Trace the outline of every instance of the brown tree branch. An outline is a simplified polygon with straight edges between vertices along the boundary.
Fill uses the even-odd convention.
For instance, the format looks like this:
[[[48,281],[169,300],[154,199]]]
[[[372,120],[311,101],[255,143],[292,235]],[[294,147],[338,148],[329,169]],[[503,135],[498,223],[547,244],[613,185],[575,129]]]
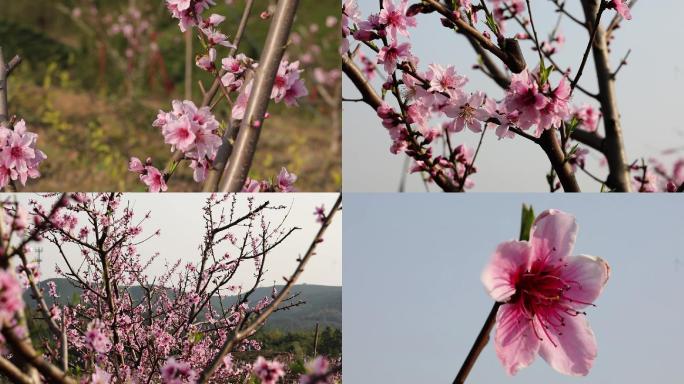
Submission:
[[[44,359],[41,354],[34,349],[28,342],[26,342],[15,335],[14,328],[4,327],[2,329],[2,333],[8,344],[17,355],[26,361],[35,368],[52,383],[69,384],[77,384],[77,381],[70,377],[63,371],[53,365]]]
[[[209,172],[202,191],[207,192],[217,191],[220,180],[220,171],[224,169],[226,162],[232,153],[233,143],[237,135],[237,129],[232,121],[222,138],[222,143],[219,148],[212,167]],[[254,4],[254,0],[246,0],[245,5],[235,37],[233,45],[229,52],[229,56],[234,56],[237,51],[245,31]],[[203,101],[203,105],[210,105],[218,89],[222,84],[220,79],[225,74],[225,70],[221,69],[211,88],[205,95]],[[245,84],[248,83],[248,79],[246,79]]]
[[[223,173],[219,187],[220,192],[238,192],[242,190],[253,160],[268,104],[277,72],[286,48],[287,41],[289,37],[298,5],[299,0],[279,0],[267,37],[264,48],[254,80],[250,96],[232,153]]]
[[[615,80],[612,75],[612,71],[610,66],[608,48],[605,30],[600,26],[596,29],[592,49],[599,89],[599,100],[604,118],[605,139],[603,141],[603,151],[609,167],[609,173],[606,184],[611,189],[620,192],[631,192],[631,186],[628,169],[625,159],[624,144],[617,100],[617,93],[615,87]],[[601,0],[582,0],[587,25],[598,25],[596,19],[599,9]]]
[[[496,315],[502,303],[496,302],[493,306],[486,320],[471,349],[452,384],[463,384],[473,367],[477,359],[489,340],[491,331],[496,322]]]
[[[5,62],[3,50],[0,45],[0,124],[9,120],[7,87],[8,78],[11,73],[21,62],[21,58],[18,56],[13,57],[9,62]]]
[[[31,378],[25,374],[10,361],[4,357],[0,355],[0,371],[3,375],[12,380],[12,382],[22,384],[35,384]]]
[[[511,38],[500,41],[498,46],[493,42],[482,34],[475,28],[459,17],[445,6],[436,0],[422,0],[456,26],[458,32],[469,36],[478,42],[482,47],[496,56],[514,73],[521,73],[527,66],[517,39]]]
[[[347,55],[342,55],[342,69],[345,74],[352,82],[360,92],[362,100],[375,110],[381,106],[383,102],[382,98],[377,93],[358,67],[354,64],[351,58]]]
[[[539,139],[539,144],[546,154],[550,161],[552,166],[558,175],[559,180],[564,189],[565,192],[581,192],[574,173],[570,164],[567,160],[556,134],[556,129],[552,128],[543,132]]]

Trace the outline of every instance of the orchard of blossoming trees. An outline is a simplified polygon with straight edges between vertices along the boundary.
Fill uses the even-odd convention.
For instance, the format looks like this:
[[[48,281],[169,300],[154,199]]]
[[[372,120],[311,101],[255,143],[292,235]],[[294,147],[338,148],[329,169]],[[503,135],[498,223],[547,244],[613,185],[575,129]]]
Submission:
[[[563,0],[549,0],[556,14],[535,12],[535,2],[519,0],[381,0],[377,11],[363,15],[355,0],[344,0],[342,4],[344,41],[341,49],[344,72],[361,97],[344,101],[365,103],[372,107],[391,138],[390,151],[394,154],[404,154],[412,160],[409,172],[422,174],[424,181],[435,183],[442,191],[461,192],[473,186],[472,175],[479,171],[475,164],[486,130],[493,130],[499,140],[526,139],[544,152],[550,165],[547,180],[550,190],[581,191],[575,175],[580,171],[595,180],[602,191],[643,192],[684,190],[684,161],[677,161],[672,171],[656,160],[629,160],[625,154],[618,96],[615,85],[621,70],[627,63],[626,57],[611,65],[610,44],[617,36],[620,25],[632,19],[631,8],[637,1],[615,0],[581,0],[582,16],[571,12]],[[464,70],[448,63],[425,62],[412,53],[411,31],[420,28],[422,23],[439,23],[452,33],[443,34],[443,39],[461,39],[470,46],[462,52],[473,50],[478,61],[474,66],[499,87],[502,92],[488,93],[468,87],[468,78],[460,74]],[[561,21],[570,22],[587,33],[582,37],[586,48],[576,53],[577,61],[570,65],[558,63],[557,55],[566,39],[559,29]],[[609,169],[604,180],[587,167],[585,157],[594,152]],[[464,130],[481,135],[476,149],[457,143]],[[552,17],[557,21],[545,40],[535,21]],[[594,92],[583,74],[594,70],[598,90]],[[588,104],[575,104],[572,97],[580,93],[592,101]],[[382,89],[376,89],[370,81],[379,77],[382,81]],[[523,53],[528,47],[534,52],[532,60]]]
[[[152,241],[159,231],[146,228],[151,212],[140,213],[124,201],[121,193],[55,195],[48,206],[33,200],[25,207],[8,197],[2,204],[0,227],[2,257],[0,273],[0,319],[1,341],[0,373],[18,383],[224,383],[247,382],[275,383],[289,374],[283,362],[260,357],[249,362],[239,357],[242,351],[259,351],[260,343],[252,337],[272,314],[302,304],[291,289],[323,240],[324,232],[342,206],[340,197],[331,209],[318,208],[310,218],[321,226],[310,247],[299,255],[297,268],[285,280],[284,288],[256,301],[252,297],[268,266],[268,256],[299,228],[286,225],[290,207],[257,202],[251,195],[210,195],[201,213],[205,225],[197,255],[167,264],[164,274],[150,275],[149,267],[159,255],[144,258],[139,250],[140,244]],[[30,249],[38,241],[50,244],[63,260],[65,269],[56,271],[82,292],[77,304],[61,305],[56,299],[60,294],[53,282],[44,290],[39,287],[39,272]],[[339,380],[342,363],[319,356],[309,362],[296,380],[301,384],[332,383]],[[234,284],[235,275],[251,266],[254,282],[243,286]],[[27,321],[44,323],[48,335],[38,339],[30,334]],[[238,295],[234,304],[217,306],[211,303],[211,298]],[[135,299],[130,290],[135,285],[143,291],[141,299]],[[31,290],[32,302],[23,302],[23,289]],[[35,308],[35,318],[27,319],[28,308]]]

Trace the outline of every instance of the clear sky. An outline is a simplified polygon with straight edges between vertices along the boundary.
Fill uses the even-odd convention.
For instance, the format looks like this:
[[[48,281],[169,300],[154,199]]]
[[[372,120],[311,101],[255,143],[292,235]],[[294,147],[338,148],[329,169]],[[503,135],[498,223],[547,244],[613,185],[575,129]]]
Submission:
[[[139,218],[150,210],[151,218],[142,234],[151,234],[157,229],[161,229],[161,236],[153,238],[139,247],[143,260],[158,251],[161,256],[151,265],[150,276],[157,275],[164,271],[165,263],[173,264],[177,259],[190,260],[197,260],[199,256],[198,250],[204,230],[204,222],[202,218],[202,208],[208,195],[196,193],[159,194],[129,193],[124,195],[123,201],[131,204]],[[289,227],[302,227],[272,251],[267,262],[268,270],[265,274],[264,285],[283,284],[282,276],[289,276],[295,269],[297,264],[296,259],[305,252],[320,227],[315,221],[313,213],[315,207],[324,204],[327,209],[331,208],[338,195],[333,193],[298,193],[294,194],[259,194],[254,201],[257,205],[269,200],[272,205],[285,205],[293,207],[286,223]],[[342,259],[341,248],[342,214],[336,216],[319,248],[316,256],[312,257],[298,283],[318,284],[340,286],[342,279]],[[55,277],[54,269],[55,264],[60,265],[64,271],[66,266],[52,244],[45,242],[42,246],[43,250],[41,270],[45,278]],[[235,283],[253,282],[253,265],[245,265],[244,273],[238,273]],[[18,194],[20,202],[26,203],[30,199],[47,200],[38,194]],[[245,211],[247,193],[243,194],[238,201]],[[276,216],[269,212],[266,217],[273,216],[272,220],[282,220],[283,215],[281,210]],[[77,250],[69,255],[76,260],[82,260]]]
[[[412,194],[345,194],[343,320],[345,338],[343,347],[345,381],[353,383],[451,383],[483,324],[493,302],[480,283],[480,274],[498,243],[518,237],[521,203],[531,203],[537,213],[550,208],[560,209],[576,215],[579,230],[574,254],[584,253],[602,257],[610,264],[612,275],[595,308],[588,308],[588,318],[598,340],[598,357],[589,376],[582,378],[566,377],[555,372],[540,358],[513,378],[508,378],[496,356],[492,344],[487,345],[469,377],[468,383],[498,383],[503,382],[533,384],[564,383],[646,383],[679,384],[684,380],[682,355],[684,314],[684,256],[681,244],[684,234],[684,207],[679,196],[608,195],[478,194],[459,196]]]
[[[682,63],[684,56],[682,48],[681,16],[684,12],[684,2],[677,0],[659,0],[655,2],[640,1],[634,8],[632,21],[623,23],[612,45],[612,63],[615,67],[627,51],[633,49],[627,65],[621,70],[617,84],[619,108],[621,112],[628,160],[654,156],[664,149],[684,147],[684,128],[678,118],[673,118],[684,106],[684,101],[679,90],[683,88]],[[404,157],[389,153],[390,140],[386,130],[382,128],[374,112],[366,104],[345,102],[343,108],[343,170],[345,191],[397,191]],[[488,132],[477,160],[478,174],[473,176],[476,191],[548,191],[545,176],[550,166],[544,153],[534,144],[522,138],[498,141],[493,132]],[[468,75],[470,82],[465,88],[470,91],[483,90],[499,100],[504,94],[491,80],[470,68],[476,62],[473,50],[464,38],[442,27],[436,15],[421,15],[417,17],[418,27],[411,29],[414,54],[422,59],[420,69],[425,70],[431,62],[455,66],[460,73]],[[563,66],[577,69],[589,38],[586,32],[565,18],[561,27],[567,39],[566,45],[555,59]],[[556,21],[551,1],[532,1],[540,38],[546,38]],[[580,83],[590,90],[597,90],[591,57]],[[480,135],[467,131],[456,135],[456,142],[476,146]],[[601,187],[583,174],[577,177],[584,191],[598,191]],[[412,175],[406,187],[410,191],[424,191],[424,186],[418,175]],[[378,1],[360,0],[359,3],[364,15],[377,11]],[[359,94],[345,77],[343,85],[343,97],[354,98]],[[537,66],[536,53],[529,50],[529,42],[523,46],[529,66]],[[589,159],[589,169],[605,177],[606,169],[598,168],[596,155]],[[581,16],[579,1],[569,1],[567,7],[573,14]],[[573,100],[579,104],[588,100],[578,92]],[[508,22],[510,30],[514,28],[513,22]],[[672,161],[671,156],[662,158],[666,161]],[[608,11],[610,18],[615,13]]]

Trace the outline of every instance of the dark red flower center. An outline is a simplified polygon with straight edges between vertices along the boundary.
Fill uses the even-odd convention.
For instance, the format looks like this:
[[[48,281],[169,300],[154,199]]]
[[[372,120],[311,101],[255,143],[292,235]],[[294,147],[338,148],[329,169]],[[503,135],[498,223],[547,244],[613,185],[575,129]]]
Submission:
[[[582,288],[580,283],[563,277],[562,269],[566,267],[565,263],[552,265],[544,263],[538,263],[527,270],[521,270],[517,277],[515,285],[516,293],[511,300],[511,304],[518,305],[524,316],[533,323],[532,327],[537,337],[542,341],[544,335],[555,346],[557,345],[552,335],[562,336],[566,319],[569,315],[573,317],[587,314],[574,308],[572,304],[594,305],[574,299],[568,295],[571,291]]]

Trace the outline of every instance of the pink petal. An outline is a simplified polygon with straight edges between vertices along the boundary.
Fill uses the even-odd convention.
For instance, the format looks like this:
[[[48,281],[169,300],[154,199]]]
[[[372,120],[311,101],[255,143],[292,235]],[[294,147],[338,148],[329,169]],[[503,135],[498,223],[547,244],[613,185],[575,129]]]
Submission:
[[[608,281],[610,269],[608,264],[602,259],[598,257],[585,255],[572,256],[565,259],[566,266],[562,271],[562,278],[567,281],[577,282],[579,284],[572,284],[571,289],[565,292],[564,297],[571,301],[570,305],[574,308],[579,309],[586,307],[589,303],[593,303],[601,293],[603,288]]]
[[[510,298],[515,292],[515,280],[517,273],[527,265],[531,251],[529,244],[527,242],[513,241],[509,241],[500,244],[494,253],[490,262],[485,268],[481,276],[481,279],[489,295],[497,302],[503,302]]]
[[[519,306],[511,304],[504,304],[500,308],[497,314],[497,326],[495,338],[495,346],[497,355],[500,360],[506,369],[509,375],[515,375],[519,369],[525,368],[532,363],[541,344],[532,327],[532,323],[524,317],[520,310]]]
[[[533,253],[530,262],[530,267],[534,262],[553,263],[557,263],[570,256],[574,245],[578,228],[574,216],[561,211],[552,209],[543,212],[538,216],[533,225],[530,236],[530,242],[533,249]]]
[[[589,372],[597,355],[597,347],[595,337],[584,315],[578,316],[565,316],[565,325],[560,336],[556,334],[553,335],[556,346],[547,340],[541,343],[540,354],[545,361],[557,371],[564,374],[574,376],[586,376]]]

